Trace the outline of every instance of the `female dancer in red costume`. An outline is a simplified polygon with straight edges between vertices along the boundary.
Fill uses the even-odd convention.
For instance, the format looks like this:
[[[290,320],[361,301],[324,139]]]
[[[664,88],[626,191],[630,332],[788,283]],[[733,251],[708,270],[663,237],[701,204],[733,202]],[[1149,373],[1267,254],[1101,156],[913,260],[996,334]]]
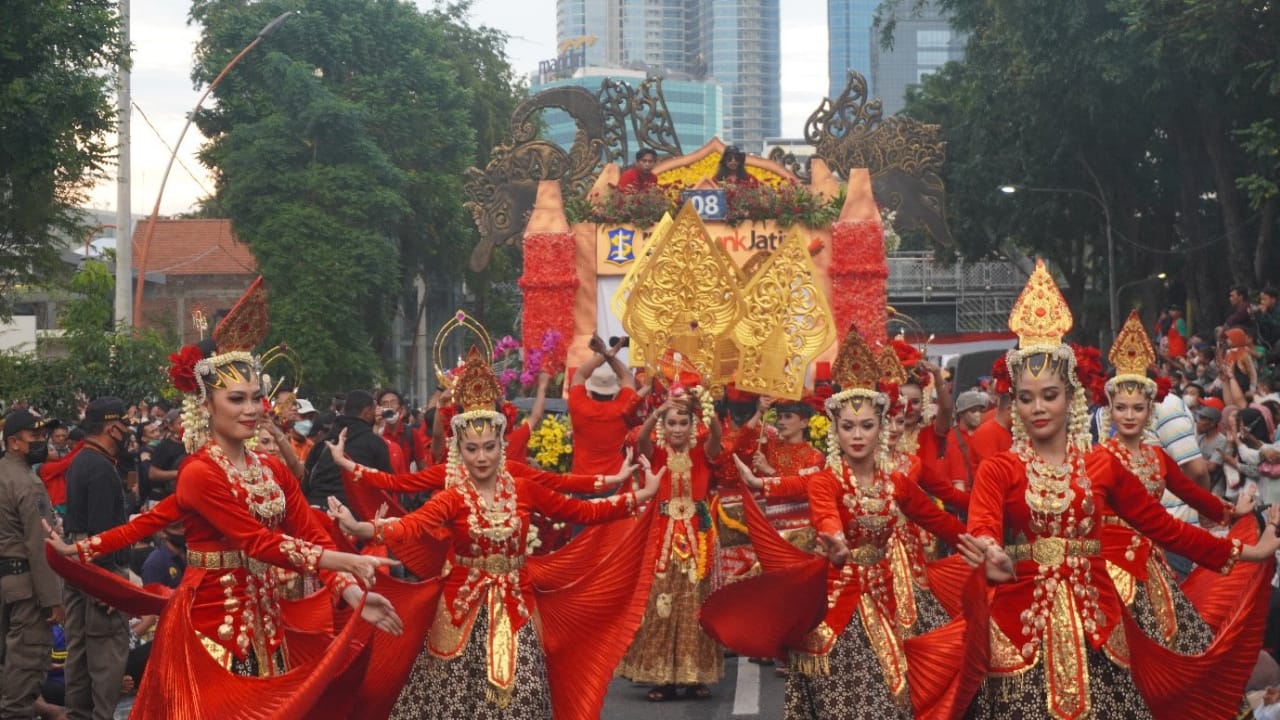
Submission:
[[[603,684],[586,685],[587,675],[610,675],[617,656],[602,659],[593,646],[606,646],[609,640],[584,644],[585,633],[600,629],[549,616],[525,560],[529,557],[530,516],[534,511],[556,520],[587,524],[629,517],[657,492],[661,475],[647,471],[643,488],[592,501],[572,499],[512,472],[504,459],[503,434],[506,417],[493,409],[503,390],[481,354],[473,349],[455,382],[455,396],[462,411],[452,417],[446,486],[421,508],[401,518],[359,523],[334,499],[330,509],[346,531],[361,538],[390,543],[446,541],[452,549],[442,594],[420,653],[391,713],[391,718],[513,718],[578,717],[583,709],[562,706],[561,698],[590,694],[586,706],[594,705],[597,716],[603,700]],[[395,486],[399,480],[356,465],[343,454],[343,437],[329,447],[337,464],[360,481]],[[563,664],[554,665],[549,658],[551,646],[577,645]],[[597,598],[617,610],[617,592]],[[577,568],[578,578],[588,568]]]
[[[1177,464],[1160,447],[1146,444],[1146,434],[1153,417],[1153,403],[1159,401],[1156,382],[1148,378],[1145,370],[1155,361],[1155,352],[1135,311],[1121,330],[1108,356],[1117,373],[1104,386],[1109,405],[1101,427],[1115,426],[1115,435],[1102,443],[1142,484],[1148,495],[1158,501],[1167,489],[1189,504],[1203,517],[1221,524],[1252,513],[1255,504],[1253,491],[1244,492],[1234,506],[1213,495],[1184,475]],[[1128,606],[1145,634],[1181,654],[1205,653],[1215,634],[1179,587],[1159,548],[1111,512],[1103,513],[1102,548],[1108,571],[1123,602]]]
[[[352,659],[350,640],[357,624],[353,622],[336,645],[293,644],[281,614],[281,571],[320,575],[336,596],[361,609],[364,618],[386,632],[400,633],[402,622],[383,596],[361,591],[352,576],[372,586],[376,569],[392,561],[336,551],[327,531],[305,502],[295,478],[279,460],[245,450],[264,414],[257,359],[244,349],[255,346],[263,333],[242,320],[263,301],[255,293],[256,284],[214,333],[222,352],[210,355],[207,348],[187,346],[171,357],[174,386],[184,393],[184,440],[193,454],[181,465],[175,495],[133,522],[68,546],[51,532],[50,544],[64,556],[78,556],[82,561],[129,546],[179,519],[185,527],[187,569],[177,590],[162,612],[152,655],[133,710],[133,718],[324,717],[323,710],[311,710],[334,676]],[[331,718],[347,714],[330,706]]]
[[[952,543],[964,529],[956,519],[940,511],[909,478],[890,464],[885,420],[890,398],[875,388],[881,372],[874,354],[855,329],[849,330],[832,367],[833,379],[842,387],[825,405],[832,422],[826,469],[806,478],[810,505],[819,540],[832,562],[826,574],[825,612],[820,623],[807,632],[802,642],[790,648],[791,669],[786,686],[786,718],[823,720],[910,717],[907,664],[896,614],[895,580],[887,556],[890,540],[903,515]],[[743,463],[738,465],[744,481],[755,487],[762,483]],[[767,572],[757,580],[768,583],[775,569],[768,566],[767,549],[759,547]],[[768,478],[763,485],[794,485],[796,478]],[[704,611],[704,622],[714,622],[715,612]]]
[[[638,435],[639,452],[665,473],[659,493],[658,515],[650,517],[646,542],[657,549],[643,620],[617,672],[632,681],[656,685],[647,696],[652,702],[673,699],[678,686],[686,686],[689,697],[704,698],[710,695],[708,684],[718,681],[723,673],[722,649],[697,626],[697,611],[709,591],[711,573],[717,549],[708,503],[712,482],[712,463],[721,452],[721,422],[713,415],[710,398],[703,393],[697,405],[677,377],[665,403],[647,418]],[[698,411],[705,412],[706,437],[698,438]],[[676,354],[674,364],[678,369],[683,361]]]
[[[1061,340],[1072,324],[1069,309],[1041,260],[1015,306],[1009,325],[1019,338],[1019,348],[1007,354],[1015,392],[1014,450],[988,458],[979,469],[970,506],[969,533],[961,539],[960,550],[969,561],[982,567],[995,592],[968,592],[965,606],[971,657],[986,661],[961,666],[960,700],[977,688],[967,715],[973,718],[1146,718],[1231,717],[1242,687],[1227,687],[1213,666],[1241,661],[1252,667],[1257,651],[1240,658],[1179,657],[1149,640],[1126,611],[1106,571],[1101,545],[1103,511],[1109,508],[1144,535],[1211,568],[1229,569],[1237,559],[1269,561],[1280,547],[1273,513],[1257,546],[1219,538],[1172,518],[1104,447],[1090,448],[1084,391],[1076,377],[1074,353]],[[1231,634],[1220,633],[1218,642],[1240,642],[1242,631],[1261,633],[1261,625],[1239,622]],[[1251,592],[1241,599],[1244,613],[1266,595]],[[1269,564],[1259,565],[1254,587],[1265,585]]]

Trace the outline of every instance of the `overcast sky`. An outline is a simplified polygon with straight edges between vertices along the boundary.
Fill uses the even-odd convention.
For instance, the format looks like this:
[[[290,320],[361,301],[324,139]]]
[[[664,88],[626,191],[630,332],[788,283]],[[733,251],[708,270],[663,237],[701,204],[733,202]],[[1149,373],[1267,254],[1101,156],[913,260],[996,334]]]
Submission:
[[[134,105],[132,136],[132,213],[148,214],[154,205],[170,150],[202,89],[193,88],[190,77],[192,51],[199,37],[198,28],[186,24],[187,3],[176,0],[131,0],[133,56],[132,92]],[[826,4],[820,0],[787,0],[781,23],[782,76],[782,135],[792,137],[801,136],[805,120],[826,93]],[[508,52],[516,71],[525,75],[535,69],[538,61],[555,55],[555,0],[472,0],[473,24],[493,26],[510,34]],[[183,165],[175,165],[165,188],[161,208],[162,215],[186,211],[211,190],[212,183],[194,155],[205,139],[193,128],[183,141],[179,158]],[[110,179],[92,189],[91,207],[114,210],[116,202],[114,167]],[[416,0],[420,6],[429,7],[432,0]],[[155,129],[149,127],[143,113]]]

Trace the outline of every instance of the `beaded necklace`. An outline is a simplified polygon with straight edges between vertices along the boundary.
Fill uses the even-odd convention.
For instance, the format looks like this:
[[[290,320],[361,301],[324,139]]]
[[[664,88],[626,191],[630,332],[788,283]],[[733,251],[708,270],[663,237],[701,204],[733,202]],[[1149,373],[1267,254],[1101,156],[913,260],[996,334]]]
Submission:
[[[1162,494],[1165,488],[1165,482],[1160,473],[1160,465],[1158,457],[1154,448],[1142,444],[1136,452],[1127,447],[1118,438],[1114,437],[1106,441],[1106,446],[1109,452],[1119,459],[1127,470],[1136,476],[1150,495],[1157,498]]]
[[[842,496],[842,502],[853,518],[863,528],[872,532],[878,531],[887,526],[897,513],[897,508],[893,498],[893,483],[887,473],[877,466],[873,472],[871,484],[864,488],[847,465],[842,465],[841,482],[845,490]]]
[[[243,489],[246,494],[246,503],[250,512],[269,526],[276,526],[283,518],[286,507],[284,495],[280,487],[275,481],[269,469],[263,467],[257,456],[253,452],[245,451],[246,468],[242,471],[233,466],[223,449],[214,442],[210,442],[207,446],[209,455],[222,470],[233,487]]]
[[[1093,527],[1094,504],[1091,493],[1091,483],[1085,470],[1085,454],[1072,444],[1068,445],[1063,463],[1050,463],[1032,448],[1030,442],[1017,443],[1016,452],[1025,465],[1027,481],[1025,499],[1030,510],[1032,530],[1039,534],[1060,537],[1079,537],[1087,535]],[[1074,504],[1077,487],[1083,495],[1079,517]]]

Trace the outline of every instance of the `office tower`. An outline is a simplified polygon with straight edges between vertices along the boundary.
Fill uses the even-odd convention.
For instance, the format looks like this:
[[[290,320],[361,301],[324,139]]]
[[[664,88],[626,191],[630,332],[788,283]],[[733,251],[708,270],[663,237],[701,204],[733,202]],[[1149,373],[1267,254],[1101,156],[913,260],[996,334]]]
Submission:
[[[678,79],[716,83],[723,89],[723,139],[759,154],[765,137],[779,134],[781,109],[779,0],[557,0],[557,42],[562,51],[572,45],[587,47],[582,59],[593,75],[601,68],[627,68]],[[566,64],[568,69],[576,69],[577,58]]]

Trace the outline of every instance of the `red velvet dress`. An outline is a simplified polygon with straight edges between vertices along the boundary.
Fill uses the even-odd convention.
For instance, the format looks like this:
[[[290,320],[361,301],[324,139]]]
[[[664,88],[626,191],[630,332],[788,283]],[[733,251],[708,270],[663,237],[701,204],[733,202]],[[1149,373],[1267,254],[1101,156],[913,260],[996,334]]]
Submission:
[[[1107,508],[1154,541],[1211,568],[1229,568],[1238,555],[1241,543],[1215,537],[1170,516],[1105,448],[1096,447],[1088,453],[1073,452],[1070,469],[1059,475],[1057,467],[1035,471],[1036,482],[1029,482],[1029,464],[1012,451],[991,457],[981,465],[970,508],[969,532],[1004,544],[1016,567],[1016,579],[994,586],[994,593],[974,592],[966,594],[968,656],[951,656],[959,670],[956,704],[963,708],[965,696],[978,689],[968,716],[977,718],[1020,717],[1068,720],[1087,717],[1231,717],[1243,687],[1231,687],[1233,667],[1224,676],[1209,668],[1245,661],[1251,668],[1257,652],[1244,659],[1225,651],[1245,633],[1262,630],[1259,624],[1238,621],[1230,633],[1220,633],[1208,656],[1177,656],[1145,637],[1123,605],[1104,563],[1102,553],[1103,515]],[[1242,597],[1240,613],[1253,613],[1260,594]]]
[[[583,720],[599,716],[608,682],[643,613],[643,598],[635,599],[636,582],[651,559],[647,553],[634,551],[643,536],[638,522],[626,519],[596,529],[618,528],[607,548],[591,542],[600,536],[585,533],[561,550],[546,556],[529,557],[530,517],[536,512],[554,519],[586,525],[631,517],[635,509],[632,492],[587,502],[562,495],[546,486],[586,489],[596,483],[595,476],[560,476],[507,462],[507,481],[488,510],[469,482],[444,488],[445,465],[400,477],[360,467],[346,478],[349,486],[410,490],[439,489],[427,504],[386,527],[381,538],[401,558],[415,547],[424,548],[444,574],[441,600],[426,605],[421,616],[402,615],[407,632],[394,642],[374,647],[371,663],[383,676],[380,693],[367,681],[360,698],[361,707],[376,708],[367,717],[457,717],[482,718],[521,708],[537,715],[553,711],[556,719]],[[399,591],[405,601],[423,605],[418,596],[431,591],[432,582]]]
[[[766,460],[778,476],[798,476],[803,473],[815,471],[825,466],[826,457],[807,442],[785,442],[774,431],[767,429],[762,433],[760,427],[747,427],[739,435],[736,442],[736,451],[746,456],[748,465],[757,449],[762,452]],[[797,498],[768,497],[766,513],[780,533],[789,536],[793,533],[812,527],[808,502],[801,492]],[[803,549],[812,549],[815,543],[811,530],[801,540]]]
[[[179,586],[163,609],[148,670],[142,679],[132,718],[193,718],[344,717],[351,707],[336,698],[321,699],[326,690],[351,689],[349,683],[334,680],[347,669],[369,637],[369,625],[354,622],[331,644],[332,616],[325,611],[314,615],[312,634],[286,632],[280,589],[291,573],[314,574],[322,551],[334,547],[330,536],[307,505],[294,476],[274,457],[247,453],[250,471],[244,475],[228,470],[215,446],[207,446],[188,458],[181,467],[175,495],[132,522],[80,542],[83,559],[124,548],[180,519],[185,527],[189,563]],[[349,576],[319,572],[336,595],[352,582]],[[128,590],[110,587],[112,575],[90,584],[104,586],[106,596]],[[80,572],[93,572],[93,565],[69,569],[81,583]],[[319,701],[326,709],[311,710]],[[143,602],[161,600],[153,594]]]
[[[768,606],[774,595],[786,596],[793,607],[777,615],[805,615],[803,593],[791,589],[807,584],[800,569],[812,557],[796,552],[791,556],[767,542],[759,546],[764,575],[718,592],[703,610],[703,622],[733,650],[767,655],[790,652],[792,672],[787,681],[787,718],[871,718],[905,716],[908,697],[907,661],[898,624],[895,579],[888,558],[890,540],[903,516],[954,543],[963,528],[956,519],[938,509],[915,484],[901,474],[886,474],[883,482],[864,489],[845,471],[839,479],[828,469],[806,477],[813,521],[818,533],[843,534],[850,548],[850,560],[842,567],[825,567],[825,607],[816,626],[809,625],[799,642],[787,641],[788,631],[775,630],[774,626],[790,622],[784,617],[758,617],[755,622],[741,623],[742,606]],[[754,642],[754,636],[777,638],[787,646],[779,648],[746,647],[738,641]],[[781,493],[797,482],[797,478],[782,478],[777,485]]]
[[[1107,569],[1120,596],[1148,635],[1162,644],[1183,654],[1202,653],[1212,640],[1213,632],[1191,606],[1181,591],[1159,548],[1108,509],[1103,516],[1102,542]],[[1138,480],[1152,499],[1159,501],[1167,489],[1193,507],[1200,515],[1218,523],[1223,523],[1230,517],[1231,507],[1187,477],[1165,451],[1155,446],[1143,446],[1137,457],[1113,437],[1103,444]]]

